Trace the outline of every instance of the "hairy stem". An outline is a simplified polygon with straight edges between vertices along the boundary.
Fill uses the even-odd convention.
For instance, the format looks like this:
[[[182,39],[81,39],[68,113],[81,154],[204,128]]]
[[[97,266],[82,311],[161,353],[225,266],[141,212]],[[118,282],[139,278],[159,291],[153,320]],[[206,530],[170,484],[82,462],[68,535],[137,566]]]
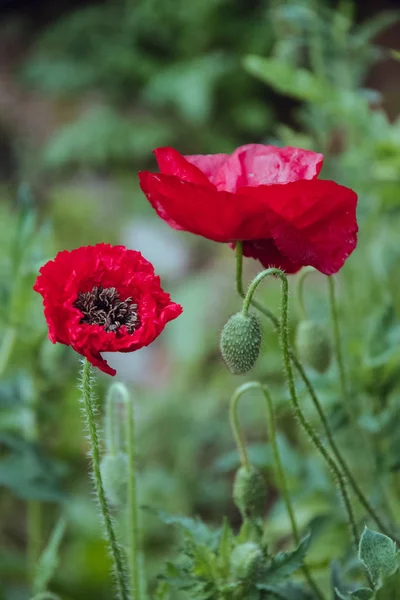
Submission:
[[[335,441],[326,416],[315,390],[305,371],[304,367],[294,352],[290,347],[290,355],[294,365],[303,381],[304,382],[319,416],[326,436],[331,449],[346,475],[351,486],[360,503],[375,522],[382,532],[391,537],[400,545],[400,538],[396,537],[385,524],[370,503],[362,491],[337,445]],[[281,325],[279,319],[268,309],[252,299],[252,305],[271,321],[278,333]],[[237,277],[237,290],[240,296],[244,297],[244,292],[242,279],[238,280],[238,273],[242,278],[242,268],[237,267],[236,271]],[[242,263],[242,259],[241,246],[237,247],[237,263]]]
[[[244,306],[243,313],[250,304],[257,287],[264,278],[271,275],[278,276],[281,280],[282,293],[281,300],[281,317],[280,338],[284,360],[284,364],[290,396],[290,398],[294,413],[298,421],[308,435],[317,450],[325,461],[332,472],[342,498],[348,521],[350,530],[355,547],[358,546],[359,537],[351,503],[347,492],[345,479],[336,462],[325,448],[318,434],[314,429],[305,416],[298,401],[294,380],[291,359],[289,340],[288,309],[289,297],[287,276],[280,269],[274,268],[270,268],[258,274],[251,284],[245,297],[243,305]]]
[[[257,389],[261,391],[266,402],[268,431],[270,441],[273,452],[279,488],[281,494],[284,501],[290,522],[294,541],[298,545],[300,541],[299,533],[294,511],[291,500],[277,442],[275,417],[272,398],[268,387],[257,382],[248,382],[239,387],[235,392],[231,400],[231,416],[234,412],[233,428],[235,439],[240,441],[239,449],[245,448],[244,440],[241,434],[237,413],[237,407],[239,399],[250,389]],[[323,595],[314,581],[307,566],[303,565],[302,569],[303,573],[311,588],[320,600],[324,599]]]
[[[126,571],[124,561],[120,547],[117,540],[111,516],[106,499],[102,479],[100,468],[100,451],[98,430],[95,415],[96,409],[92,385],[91,364],[84,358],[81,373],[81,385],[83,409],[86,425],[89,435],[90,447],[90,451],[92,462],[92,472],[96,494],[100,508],[111,558],[113,562],[114,572],[119,600],[129,600],[129,595],[126,577]]]

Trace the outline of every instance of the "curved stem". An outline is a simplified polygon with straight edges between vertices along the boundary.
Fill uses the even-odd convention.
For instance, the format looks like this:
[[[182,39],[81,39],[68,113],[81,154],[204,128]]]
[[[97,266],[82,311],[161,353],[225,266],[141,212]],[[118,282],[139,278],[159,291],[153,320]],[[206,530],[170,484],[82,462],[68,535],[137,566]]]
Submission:
[[[288,307],[289,298],[287,277],[280,269],[274,268],[270,268],[258,274],[251,284],[244,300],[243,311],[247,310],[258,285],[265,277],[272,275],[278,276],[281,280],[282,290],[282,296],[280,337],[283,353],[285,369],[289,391],[294,414],[308,436],[331,470],[338,485],[339,491],[343,500],[348,520],[350,531],[356,548],[358,545],[359,537],[351,503],[347,492],[345,480],[336,462],[325,448],[318,434],[314,429],[305,416],[299,404],[295,387],[291,358],[289,340]]]
[[[353,490],[359,501],[380,529],[384,533],[393,539],[400,545],[400,538],[394,536],[371,505],[359,486],[341,452],[336,444],[326,416],[314,388],[311,383],[301,363],[292,349],[290,347],[290,355],[293,362],[309,393],[320,418],[327,439],[334,454],[344,471]],[[252,299],[252,305],[271,321],[278,333],[280,330],[280,321],[272,312],[257,302]],[[243,284],[237,281],[237,290],[240,296],[244,297]],[[242,262],[242,254],[237,251],[237,262]],[[242,271],[237,268],[237,273]]]
[[[307,312],[305,307],[304,294],[304,284],[305,280],[311,273],[315,272],[315,269],[311,267],[304,267],[301,271],[297,281],[297,295],[301,313],[304,320],[307,320]]]
[[[245,298],[245,294],[243,284],[243,266],[243,247],[242,242],[236,242],[236,286],[238,294],[243,298]],[[252,300],[251,303],[254,307],[271,320],[276,329],[279,329],[280,325],[279,320],[274,314],[274,313],[267,308],[263,306],[255,300]]]
[[[140,600],[141,595],[140,582],[139,553],[139,537],[137,496],[136,475],[135,446],[135,428],[133,404],[125,387],[124,389],[124,402],[126,410],[126,438],[128,458],[129,475],[128,484],[128,516],[129,538],[128,548],[129,552],[129,569],[131,581],[131,587],[134,600]]]
[[[96,409],[92,387],[91,372],[91,364],[84,358],[81,373],[81,385],[83,409],[90,442],[90,450],[92,461],[92,473],[97,497],[100,508],[105,529],[106,536],[109,546],[110,553],[115,571],[115,577],[118,593],[120,600],[129,600],[128,586],[126,581],[125,566],[121,550],[117,540],[111,516],[106,499],[100,469],[100,454],[98,430],[95,417]]]
[[[247,389],[252,386],[248,384],[244,384],[244,385],[237,388],[231,398],[229,411],[230,417],[230,423],[237,447],[239,454],[241,464],[246,468],[250,468],[250,464],[246,447],[244,439],[242,435],[239,423],[238,414],[237,408],[238,402]]]
[[[299,533],[283,467],[277,443],[276,426],[274,411],[272,398],[268,387],[257,382],[249,382],[244,384],[237,389],[232,397],[231,404],[231,416],[234,412],[234,433],[236,441],[240,439],[239,449],[240,447],[240,453],[245,446],[238,422],[237,409],[238,402],[244,393],[251,389],[257,389],[261,391],[266,402],[268,419],[267,418],[269,439],[272,447],[274,458],[278,482],[280,492],[284,501],[290,522],[294,541],[298,545],[300,541]],[[303,565],[302,570],[307,581],[319,599],[323,600],[323,595],[314,581],[307,566]]]

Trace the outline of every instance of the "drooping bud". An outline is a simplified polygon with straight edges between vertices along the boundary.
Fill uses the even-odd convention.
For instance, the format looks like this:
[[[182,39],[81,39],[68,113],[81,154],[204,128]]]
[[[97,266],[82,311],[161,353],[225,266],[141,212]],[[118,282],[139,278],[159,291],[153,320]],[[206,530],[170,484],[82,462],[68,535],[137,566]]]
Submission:
[[[262,572],[265,562],[265,558],[261,549],[255,542],[246,542],[239,545],[232,551],[230,562],[231,573],[234,579],[248,585],[255,583]]]
[[[105,454],[102,459],[100,466],[104,489],[107,499],[112,505],[119,506],[125,506],[127,499],[127,490],[129,474],[128,458],[126,454],[120,451],[118,454]]]
[[[255,315],[251,314],[245,315],[240,312],[231,317],[225,325],[221,333],[220,346],[222,355],[230,371],[235,374],[243,374],[249,371],[255,364],[259,356],[262,338],[262,332],[259,320]]]
[[[252,466],[246,467],[242,465],[237,472],[235,477],[233,489],[233,498],[235,503],[241,514],[243,519],[261,517],[264,515],[267,498],[267,488],[264,476],[256,467]]]
[[[324,328],[317,323],[307,320],[299,323],[296,333],[296,338],[295,342],[298,355],[300,360],[320,373],[324,373],[330,366],[332,354],[332,349],[330,340]]]

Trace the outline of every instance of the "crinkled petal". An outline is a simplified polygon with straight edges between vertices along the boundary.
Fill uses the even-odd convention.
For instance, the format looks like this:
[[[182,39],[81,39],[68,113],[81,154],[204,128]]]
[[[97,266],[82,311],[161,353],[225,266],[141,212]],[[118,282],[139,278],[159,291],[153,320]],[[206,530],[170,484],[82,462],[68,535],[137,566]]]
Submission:
[[[109,351],[131,352],[149,344],[161,333],[167,323],[181,314],[183,308],[171,301],[170,297],[161,287],[159,277],[155,276],[153,267],[139,252],[128,250],[123,246],[112,246],[108,244],[100,244],[79,248],[71,252],[63,251],[41,268],[34,289],[42,295],[46,320],[48,325],[50,339],[54,343],[58,342],[69,345],[101,370],[111,375],[115,375],[115,370],[110,367],[100,354]],[[121,301],[131,297],[137,306],[140,326],[131,334],[124,325],[116,331],[107,331],[101,326],[82,322],[82,313],[74,304],[80,293],[91,291],[94,286],[117,289]]]
[[[157,213],[162,218],[173,228],[187,231],[218,242],[227,242],[252,238],[268,237],[268,218],[263,207],[263,199],[257,197],[253,200],[251,196],[230,193],[185,182],[175,177],[162,174],[153,174],[147,171],[139,173],[141,188]]]
[[[280,148],[258,144],[249,144],[237,148],[229,158],[223,162],[218,159],[218,168],[213,174],[213,182],[219,190],[235,192],[241,187],[277,184],[284,184],[304,179],[309,180],[317,178],[323,163],[323,155],[312,151],[289,147]]]
[[[176,150],[170,147],[163,147],[153,150],[161,173],[168,175],[173,175],[184,181],[202,185],[207,187],[210,186],[210,181],[203,171],[188,160]]]
[[[303,266],[310,265],[327,275],[336,273],[356,247],[358,228],[356,218],[357,195],[350,189],[330,181],[317,180],[309,181],[304,180],[281,186],[261,186],[257,188],[247,188],[241,192],[252,198],[254,202],[260,202],[264,197],[271,236],[280,253],[295,265]],[[266,259],[264,254],[263,263]]]
[[[186,160],[194,165],[203,172],[211,183],[215,184],[215,180],[221,167],[225,164],[225,162],[231,158],[231,155],[225,154],[220,153],[221,154],[195,155],[185,155]]]

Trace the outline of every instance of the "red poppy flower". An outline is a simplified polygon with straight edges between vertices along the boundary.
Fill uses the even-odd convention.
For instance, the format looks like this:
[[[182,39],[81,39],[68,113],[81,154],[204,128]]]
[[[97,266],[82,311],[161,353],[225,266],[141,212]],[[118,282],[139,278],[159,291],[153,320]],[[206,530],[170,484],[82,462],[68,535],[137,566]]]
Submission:
[[[356,219],[357,195],[350,189],[333,182],[317,179],[323,163],[323,155],[291,147],[279,148],[257,144],[250,144],[238,148],[231,154],[183,156],[171,147],[154,150],[161,173],[139,172],[141,188],[160,217],[172,227],[190,232],[218,242],[227,242],[234,246],[236,241],[242,241],[244,255],[258,259],[266,267],[272,266],[281,268],[288,273],[294,273],[303,266],[310,265],[329,276],[338,271],[356,246],[358,229]]]
[[[181,306],[172,302],[169,295],[161,289],[159,277],[155,276],[153,266],[138,252],[126,248],[102,243],[94,246],[81,247],[71,251],[63,251],[41,268],[33,289],[43,296],[44,312],[48,327],[50,340],[54,343],[59,342],[70,346],[102,371],[111,375],[117,374],[101,356],[101,352],[131,352],[148,345],[161,333],[167,323],[180,315],[182,311]]]

